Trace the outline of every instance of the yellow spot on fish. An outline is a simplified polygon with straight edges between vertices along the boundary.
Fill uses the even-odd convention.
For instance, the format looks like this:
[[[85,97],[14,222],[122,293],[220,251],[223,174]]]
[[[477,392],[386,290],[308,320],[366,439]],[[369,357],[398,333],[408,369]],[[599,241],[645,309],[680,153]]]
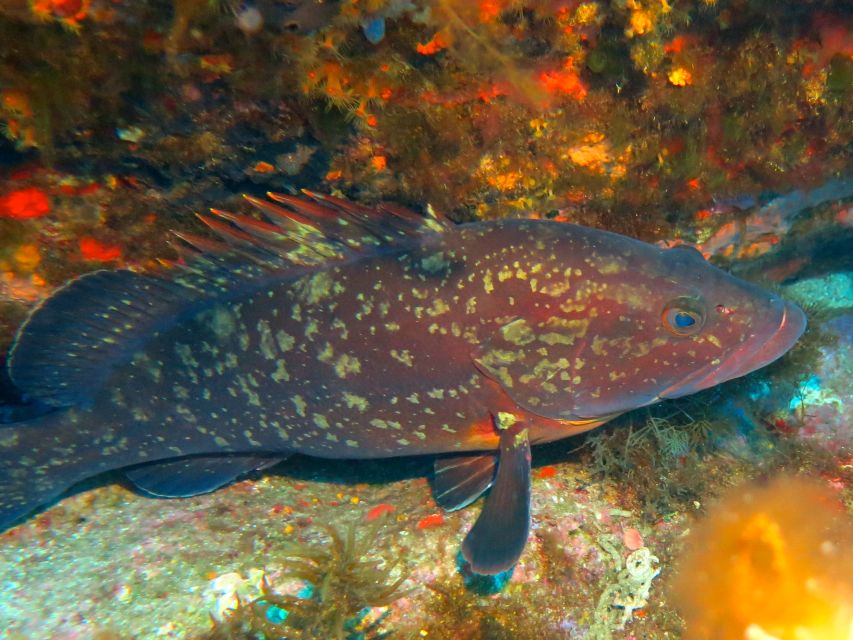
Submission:
[[[332,327],[340,331],[340,336],[342,340],[346,340],[348,337],[348,329],[346,324],[339,318],[335,318],[332,323]]]
[[[511,413],[507,412],[498,412],[495,418],[495,424],[499,430],[505,430],[509,428],[518,422],[519,418],[515,415]]]
[[[434,317],[437,316],[442,315],[450,311],[450,308],[445,301],[440,298],[434,300],[431,307],[427,310],[427,314]]]
[[[220,340],[226,338],[234,332],[236,327],[234,318],[231,312],[225,308],[218,306],[211,310],[208,321],[208,325],[213,332]]]
[[[343,395],[344,400],[348,408],[356,408],[363,413],[369,408],[369,404],[366,398],[350,392],[344,392]]]
[[[538,340],[552,346],[556,344],[572,345],[576,341],[573,335],[564,335],[559,333],[549,332],[538,336]]]
[[[306,323],[305,327],[304,334],[307,339],[311,339],[312,336],[318,332],[318,323],[313,319]]]
[[[314,305],[331,296],[334,282],[329,271],[321,271],[313,275],[304,278],[297,283],[295,287],[303,302],[309,305]],[[338,285],[343,291],[342,285]]]
[[[355,357],[348,354],[342,354],[335,363],[334,368],[337,375],[341,378],[346,378],[347,374],[358,373],[361,371],[361,365],[359,360]]]
[[[312,414],[313,421],[316,426],[322,429],[329,429],[329,423],[325,415],[317,413]]]
[[[540,290],[541,293],[554,297],[562,296],[563,294],[571,289],[571,283],[567,280],[563,280],[544,285]]]
[[[604,275],[608,275],[620,273],[624,270],[624,265],[618,259],[613,259],[597,265],[596,266],[597,270]]]
[[[423,270],[429,273],[436,273],[447,268],[449,264],[445,257],[443,252],[438,252],[427,257],[421,259],[420,265]]]
[[[487,294],[491,294],[494,290],[494,286],[492,277],[492,273],[490,269],[487,269],[484,274],[483,279],[484,290]]]
[[[590,323],[589,319],[585,318],[577,319],[568,319],[557,317],[550,317],[546,323],[549,328],[562,329],[564,332],[577,338],[581,338],[585,337]]]
[[[413,357],[409,350],[405,349],[401,351],[395,350],[397,349],[392,349],[390,352],[391,357],[409,367],[413,367]]]
[[[280,359],[276,361],[276,367],[275,371],[271,374],[271,378],[276,382],[288,381],[290,380],[290,376],[286,368],[285,362]]]
[[[198,362],[194,357],[190,346],[188,345],[179,343],[175,345],[174,349],[180,360],[185,366],[194,368],[199,366]]]
[[[294,405],[297,414],[301,417],[305,417],[306,415],[305,408],[306,410],[306,404],[304,400],[299,394],[292,396],[291,401]]]
[[[295,338],[282,330],[279,330],[276,334],[276,341],[281,352],[286,352],[290,351],[293,347],[295,343]]]
[[[532,342],[536,339],[534,334],[524,318],[519,318],[501,327],[500,331],[503,338],[508,341],[516,345],[523,346]]]
[[[259,334],[260,342],[259,346],[262,356],[269,360],[274,360],[277,356],[275,348],[275,343],[271,329],[268,321],[264,320],[259,320],[256,326]]]
[[[330,342],[326,342],[322,350],[318,354],[317,359],[323,363],[330,364],[334,356],[334,350]]]

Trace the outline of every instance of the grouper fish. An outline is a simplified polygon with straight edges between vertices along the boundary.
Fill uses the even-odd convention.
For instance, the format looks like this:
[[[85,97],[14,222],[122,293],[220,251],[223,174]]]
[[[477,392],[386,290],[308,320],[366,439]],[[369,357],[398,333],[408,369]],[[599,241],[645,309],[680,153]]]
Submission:
[[[708,264],[697,250],[685,247],[664,249],[614,233],[546,220],[508,220],[454,224],[428,208],[424,216],[389,203],[370,208],[341,199],[307,192],[304,198],[269,193],[270,200],[246,197],[266,219],[216,210],[202,218],[221,240],[182,235],[183,257],[150,272],[100,271],[75,279],[41,303],[21,327],[8,356],[8,373],[33,411],[0,425],[0,529],[12,525],[83,479],[120,468],[139,489],[154,496],[181,497],[212,491],[247,473],[273,465],[294,453],[340,460],[435,454],[434,496],[445,509],[461,509],[489,490],[479,518],[464,540],[461,552],[474,572],[493,575],[511,568],[523,552],[530,524],[531,446],[587,431],[629,410],[696,392],[760,368],[784,354],[805,330],[806,318],[797,306]]]

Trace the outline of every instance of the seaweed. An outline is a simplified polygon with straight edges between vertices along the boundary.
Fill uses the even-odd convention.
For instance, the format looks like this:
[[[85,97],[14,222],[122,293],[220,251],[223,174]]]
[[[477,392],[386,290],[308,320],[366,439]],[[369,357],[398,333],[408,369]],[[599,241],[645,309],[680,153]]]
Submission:
[[[330,544],[288,545],[281,553],[286,562],[282,578],[300,579],[309,586],[297,595],[275,593],[264,578],[261,597],[246,603],[238,602],[237,608],[221,622],[214,620],[214,626],[202,640],[270,639],[285,636],[290,640],[322,638],[330,640],[346,640],[351,638],[378,639],[387,635],[381,628],[382,616],[374,620],[365,612],[370,608],[387,606],[407,593],[401,586],[408,576],[404,570],[397,572],[401,561],[367,555],[375,548],[383,519],[377,519],[361,536],[357,536],[355,524],[350,524],[343,533],[328,525],[319,525]]]
[[[704,493],[708,478],[696,472],[696,464],[709,452],[714,449],[714,441],[730,429],[729,424],[711,420],[708,407],[701,397],[648,408],[641,412],[634,412],[616,421],[612,425],[588,434],[584,443],[593,473],[614,479],[631,488],[646,516],[654,518],[671,511],[677,507],[697,500]]]
[[[421,636],[436,640],[477,640],[484,637],[493,640],[534,640],[542,637],[542,623],[534,618],[537,611],[527,608],[517,599],[498,596],[485,596],[467,587],[461,579],[447,584],[430,583],[424,584],[432,593],[427,609],[431,614],[428,622],[421,631]]]

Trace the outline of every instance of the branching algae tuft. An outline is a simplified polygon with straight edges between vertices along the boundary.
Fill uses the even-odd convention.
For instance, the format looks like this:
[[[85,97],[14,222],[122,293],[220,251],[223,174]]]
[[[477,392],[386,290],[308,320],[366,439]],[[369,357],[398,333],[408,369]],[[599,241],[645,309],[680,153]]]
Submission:
[[[378,639],[386,636],[381,627],[382,617],[372,618],[364,613],[367,608],[387,606],[407,593],[401,587],[407,576],[406,571],[398,571],[399,561],[367,555],[376,546],[377,536],[382,524],[380,519],[357,537],[355,524],[350,524],[343,533],[328,525],[319,525],[329,539],[329,544],[288,545],[282,553],[287,562],[281,578],[303,580],[308,586],[296,595],[275,593],[264,578],[260,597],[247,603],[239,602],[237,608],[221,622],[214,621],[214,627],[203,640],[268,639],[286,637],[290,640],[322,638],[331,640]]]

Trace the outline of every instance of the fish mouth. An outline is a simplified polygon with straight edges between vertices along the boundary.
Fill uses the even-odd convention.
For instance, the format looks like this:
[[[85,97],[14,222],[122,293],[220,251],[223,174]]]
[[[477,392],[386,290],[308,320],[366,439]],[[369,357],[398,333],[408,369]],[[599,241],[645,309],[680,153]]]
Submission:
[[[771,363],[786,353],[797,341],[806,329],[807,321],[805,313],[795,304],[776,298],[772,304],[778,311],[772,316],[778,320],[767,323],[746,340],[720,364],[710,364],[700,369],[667,389],[658,396],[662,399],[668,399],[682,397],[750,373]]]

